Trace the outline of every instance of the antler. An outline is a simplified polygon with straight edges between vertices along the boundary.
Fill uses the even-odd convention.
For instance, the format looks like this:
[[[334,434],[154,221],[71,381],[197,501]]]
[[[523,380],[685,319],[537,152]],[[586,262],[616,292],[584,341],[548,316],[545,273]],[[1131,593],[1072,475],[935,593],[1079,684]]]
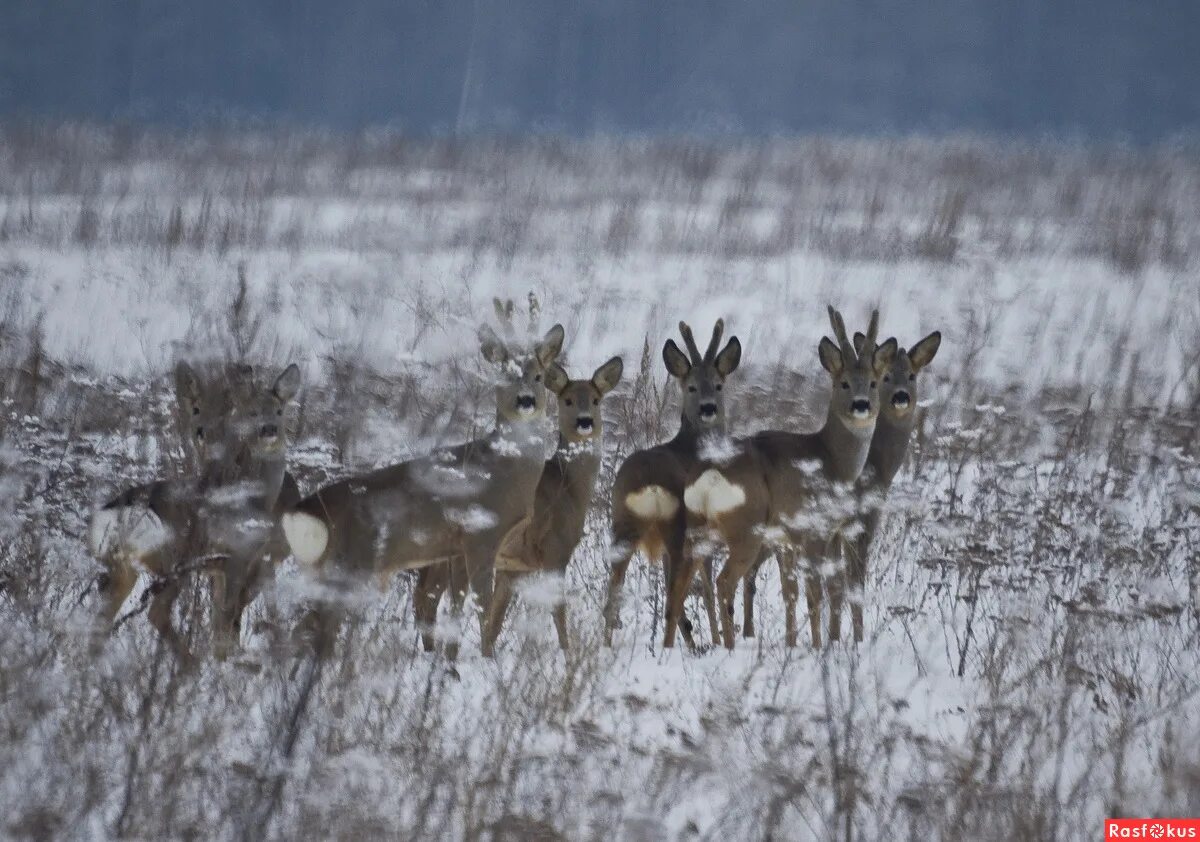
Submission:
[[[867,358],[873,353],[876,348],[876,344],[879,324],[879,312],[877,308],[872,311],[864,344],[859,356],[862,358]]]
[[[844,364],[849,364],[857,359],[853,346],[848,337],[842,316],[829,304],[828,311],[830,320],[835,336],[840,346]]]
[[[539,326],[541,311],[540,304],[534,292],[530,291],[527,296],[528,305],[529,321],[528,327],[531,335],[536,335],[539,331]]]
[[[704,362],[709,363],[714,361],[718,352],[721,339],[723,334],[724,324],[723,319],[718,319],[714,326],[712,336],[704,357]]]
[[[693,366],[700,365],[704,361],[700,354],[691,329],[685,322],[680,321],[679,328],[681,334],[685,342]]]
[[[513,318],[515,307],[514,302],[510,299],[503,302],[498,298],[494,298],[493,301],[496,317],[499,324],[507,339],[515,339],[516,333],[513,323]]]

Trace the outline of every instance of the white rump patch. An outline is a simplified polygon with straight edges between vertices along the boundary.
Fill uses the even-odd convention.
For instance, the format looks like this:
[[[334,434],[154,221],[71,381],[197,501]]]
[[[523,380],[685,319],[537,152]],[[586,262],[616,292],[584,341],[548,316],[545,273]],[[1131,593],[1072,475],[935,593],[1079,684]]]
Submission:
[[[289,512],[282,515],[282,527],[293,556],[301,564],[311,566],[317,563],[322,557],[327,547],[329,534],[328,526],[319,518],[302,512]]]
[[[670,492],[659,485],[651,485],[625,495],[625,505],[634,515],[643,520],[650,521],[663,521],[671,519],[678,512],[679,500]]]
[[[134,506],[98,510],[92,517],[89,532],[90,549],[95,557],[102,558],[115,553],[131,558],[141,557],[158,549],[172,540],[173,532],[152,510],[143,506]]]
[[[719,470],[710,467],[696,481],[685,490],[684,503],[690,512],[710,519],[738,508],[745,503],[746,497],[744,489],[740,486],[729,482]]]

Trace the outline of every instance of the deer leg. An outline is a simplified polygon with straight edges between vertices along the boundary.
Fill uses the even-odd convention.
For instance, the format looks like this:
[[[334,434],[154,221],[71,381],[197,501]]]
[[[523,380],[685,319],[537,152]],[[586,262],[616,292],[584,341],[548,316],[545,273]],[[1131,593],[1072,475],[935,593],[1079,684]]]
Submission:
[[[447,573],[450,592],[452,613],[457,623],[461,628],[462,611],[468,590],[470,579],[467,566],[463,559],[455,559],[448,563]],[[452,662],[456,661],[459,649],[458,639],[452,639],[445,644],[445,657]],[[480,618],[482,632],[485,628],[487,612],[490,608],[490,602],[488,608],[483,608]]]
[[[829,638],[831,642],[840,641],[841,618],[847,573],[841,551],[835,557],[837,562],[836,568],[826,581],[826,586],[829,598]],[[835,540],[835,546],[841,544],[841,539]]]
[[[853,556],[850,560],[850,573],[851,581],[857,590],[856,598],[852,601],[851,610],[855,642],[862,642],[864,638],[863,609],[869,552],[881,519],[881,509],[877,506],[869,509],[861,519],[862,530],[855,540],[853,552]]]
[[[717,587],[720,604],[725,646],[729,651],[734,648],[736,637],[736,629],[734,625],[734,605],[738,583],[745,579],[757,561],[761,544],[759,540],[752,538],[729,543],[728,558],[718,578]]]
[[[209,575],[211,586],[210,623],[214,656],[219,660],[225,661],[232,647],[231,634],[226,622],[228,617],[229,611],[227,592],[228,586],[226,573],[223,569],[210,571]]]
[[[495,587],[492,601],[486,620],[482,643],[482,654],[486,657],[494,657],[494,645],[502,629],[503,623],[514,593],[513,583],[515,578],[510,574],[504,573],[498,573],[495,578]]]
[[[116,561],[102,576],[99,588],[105,595],[105,604],[103,610],[103,618],[110,628],[137,581],[137,574],[130,565],[122,561]]]
[[[621,593],[629,565],[636,550],[637,536],[628,532],[621,533],[614,531],[612,547],[610,551],[610,566],[608,587],[604,613],[605,627],[604,644],[611,648],[614,629],[619,621]]]
[[[556,629],[559,642],[560,648],[565,654],[569,649],[569,640],[567,624],[567,606],[565,598],[556,604],[553,609],[553,619]]]
[[[757,590],[757,575],[767,558],[768,554],[766,548],[760,548],[759,554],[754,564],[744,578],[743,605],[743,638],[755,638],[754,607],[754,602]]]
[[[667,571],[666,584],[664,648],[673,648],[677,630],[682,632],[685,642],[690,649],[695,650],[695,644],[691,624],[683,615],[684,604],[694,576],[697,562],[694,556],[685,552],[683,530],[679,529],[667,545],[666,566]]]
[[[822,587],[820,575],[816,570],[806,570],[806,592],[813,648],[820,649],[822,645],[821,636],[821,625],[820,620],[822,597]]]
[[[703,597],[710,627],[710,640],[715,644],[719,638],[720,632],[717,616],[712,558],[704,558],[700,571],[702,573]]]
[[[413,607],[415,620],[420,633],[424,651],[428,653],[436,650],[435,628],[439,604],[449,581],[449,564],[440,564],[423,568],[418,571],[417,581],[413,594]]]
[[[790,647],[796,647],[798,637],[796,615],[796,611],[799,595],[799,584],[794,553],[789,550],[779,549],[776,554],[780,575],[782,593],[784,602],[786,645]]]
[[[166,581],[154,595],[148,613],[148,618],[164,641],[169,645],[181,663],[186,668],[192,666],[192,655],[173,626],[171,619],[172,610],[180,589],[179,583],[173,579]]]

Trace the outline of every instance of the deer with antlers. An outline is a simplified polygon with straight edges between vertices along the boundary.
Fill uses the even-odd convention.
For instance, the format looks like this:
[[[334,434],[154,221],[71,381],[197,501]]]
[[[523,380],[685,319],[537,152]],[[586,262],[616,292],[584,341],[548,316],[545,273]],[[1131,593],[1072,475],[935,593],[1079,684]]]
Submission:
[[[679,432],[668,442],[632,453],[619,467],[612,491],[612,556],[605,616],[605,640],[610,646],[619,615],[620,594],[630,561],[639,550],[652,560],[665,557],[667,596],[664,647],[673,647],[677,628],[682,630],[687,645],[694,646],[691,625],[682,615],[684,601],[696,572],[694,555],[687,552],[688,516],[684,497],[707,463],[700,452],[727,442],[723,385],[740,364],[741,344],[735,335],[721,348],[724,320],[717,320],[706,352],[702,356],[689,326],[681,322],[679,328],[688,351],[686,356],[670,338],[663,347],[663,359],[669,373],[679,381],[683,397]],[[709,478],[692,490],[693,498],[703,497],[703,507],[722,511],[739,506],[738,491]],[[718,629],[712,589],[705,590],[706,607],[714,637]]]
[[[492,600],[495,557],[503,537],[530,514],[544,462],[545,374],[563,348],[563,327],[556,323],[539,341],[523,341],[512,326],[513,305],[494,302],[506,335],[503,340],[486,324],[478,329],[482,355],[492,367],[495,386],[495,426],[487,436],[452,447],[441,448],[426,456],[332,483],[306,498],[283,516],[283,529],[294,557],[303,568],[330,576],[387,576],[396,571],[442,565],[461,558],[464,568],[463,590],[469,587],[481,602],[481,623]],[[531,303],[533,324],[537,315],[535,298]]]

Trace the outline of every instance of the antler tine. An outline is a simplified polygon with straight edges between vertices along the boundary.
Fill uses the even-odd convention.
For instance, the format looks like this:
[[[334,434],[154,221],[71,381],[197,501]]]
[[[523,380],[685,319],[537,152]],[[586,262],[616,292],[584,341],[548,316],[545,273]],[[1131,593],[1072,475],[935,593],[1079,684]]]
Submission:
[[[876,347],[879,323],[879,310],[876,308],[872,310],[863,350],[860,356],[866,357],[873,353]]]
[[[679,321],[679,330],[684,340],[693,365],[697,365],[702,364],[703,360],[700,354],[691,329],[685,322]]]
[[[718,319],[714,326],[712,336],[704,357],[705,362],[710,363],[715,359],[718,352],[724,328],[724,324],[723,319]]]
[[[529,319],[529,330],[532,335],[538,333],[541,311],[540,304],[534,292],[530,291],[527,296]]]
[[[848,337],[843,318],[830,304],[828,310],[830,321],[836,338],[839,344],[845,364],[849,364],[857,359],[853,346]]]
[[[493,299],[494,308],[497,320],[507,340],[515,337],[515,329],[513,323],[513,316],[515,308],[513,301],[510,299],[502,302],[498,297]]]

